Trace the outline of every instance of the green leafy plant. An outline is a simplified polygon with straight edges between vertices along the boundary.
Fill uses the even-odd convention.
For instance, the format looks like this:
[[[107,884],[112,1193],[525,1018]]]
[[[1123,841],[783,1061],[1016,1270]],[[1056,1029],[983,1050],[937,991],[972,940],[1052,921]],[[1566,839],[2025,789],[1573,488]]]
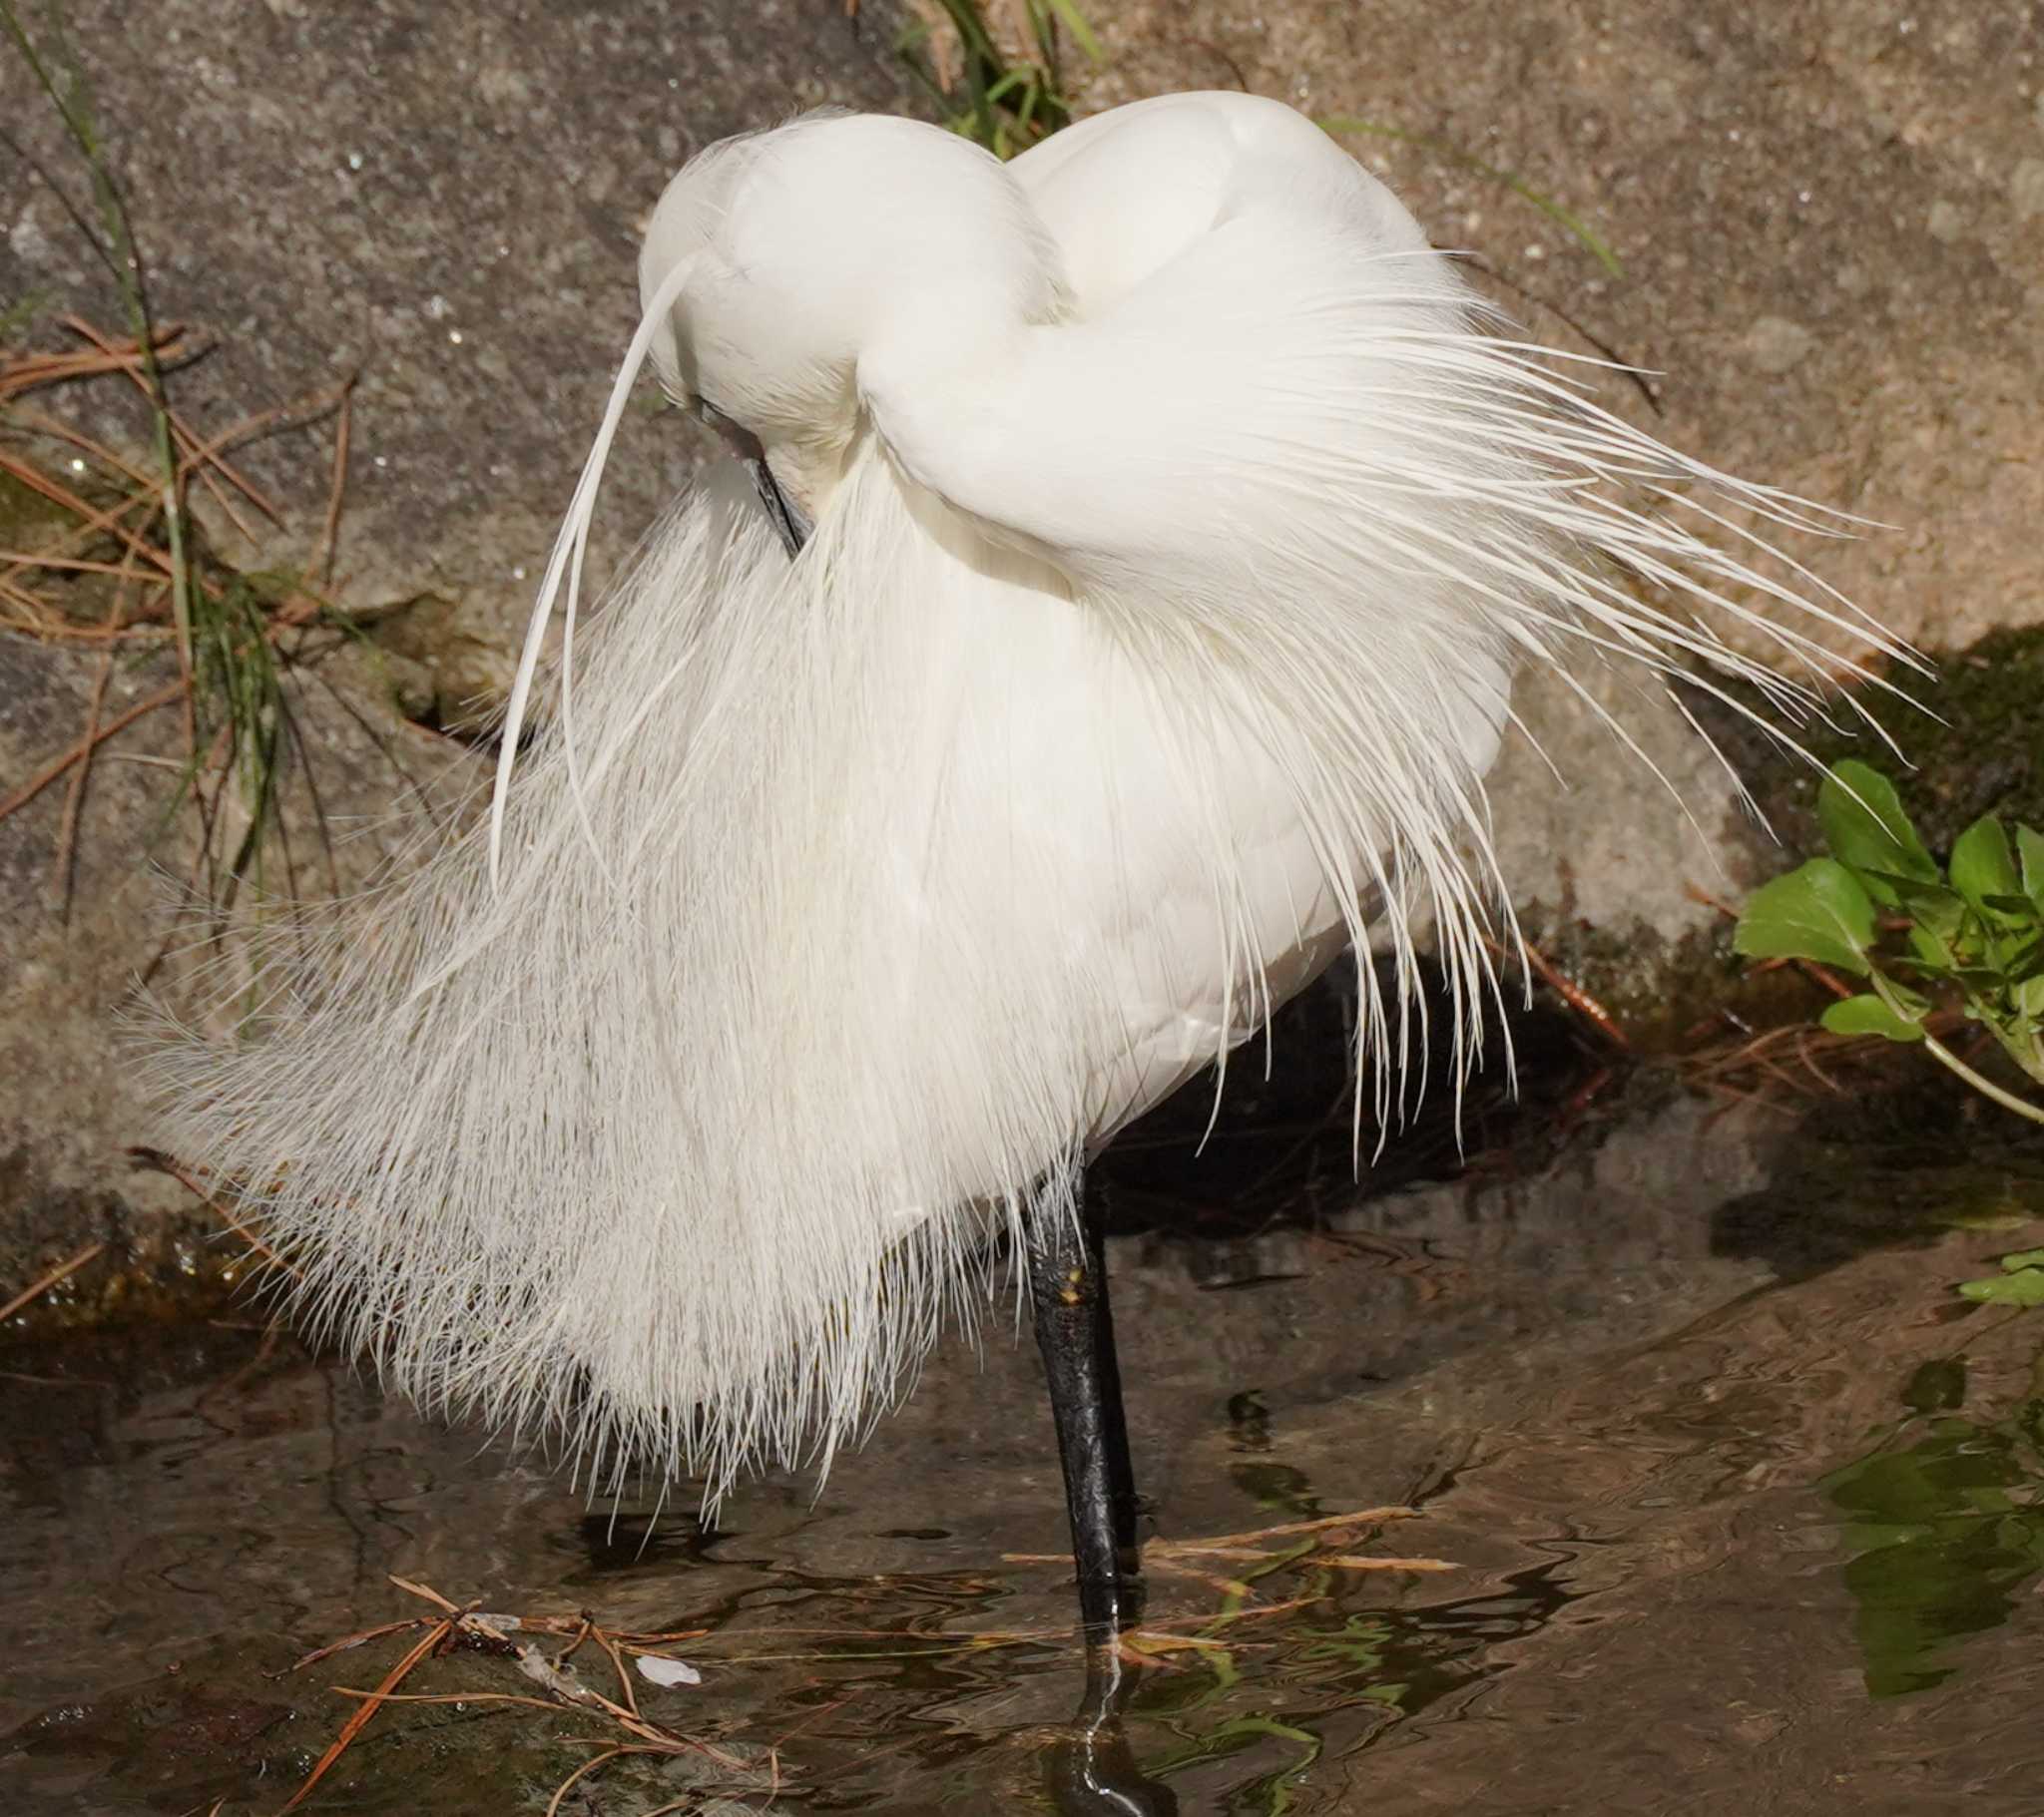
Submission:
[[[2000,1273],[1982,1278],[1959,1283],[1957,1290],[1963,1297],[1985,1303],[2022,1308],[2044,1305],[2044,1247],[2004,1254],[2000,1259]]]
[[[997,27],[982,0],[920,0],[898,47],[908,68],[946,112],[945,125],[1006,160],[1070,123],[1072,106],[1062,80],[1061,35],[1067,33],[1091,61],[1101,62],[1103,53],[1090,24],[1074,0],[1010,0],[1003,10],[1010,16]]]
[[[2013,835],[1991,814],[1961,832],[1944,867],[1925,848],[1888,779],[1864,763],[1847,760],[1832,766],[1819,789],[1818,818],[1831,855],[1811,859],[1754,894],[1737,924],[1735,948],[1747,956],[1806,960],[1864,980],[1867,988],[1832,1005],[1820,1020],[1831,1033],[1914,1043],[1984,1096],[2023,1117],[2044,1124],[2044,1109],[1989,1080],[1934,1036],[1926,1024],[1939,998],[1957,1001],[1965,1018],[1987,1032],[2028,1079],[2044,1089],[2044,834],[2020,825]]]

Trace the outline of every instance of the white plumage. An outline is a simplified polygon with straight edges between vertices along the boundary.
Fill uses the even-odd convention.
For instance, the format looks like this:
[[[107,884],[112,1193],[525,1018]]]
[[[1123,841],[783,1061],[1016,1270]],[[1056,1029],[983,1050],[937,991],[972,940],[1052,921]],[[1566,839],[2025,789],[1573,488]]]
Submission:
[[[558,709],[481,829],[338,927],[313,967],[277,961],[264,1012],[232,1051],[184,1043],[162,1061],[186,1148],[214,1166],[300,1274],[301,1304],[418,1399],[519,1429],[556,1424],[589,1456],[703,1473],[714,1497],[745,1464],[826,1458],[908,1380],[947,1314],[985,1304],[987,1234],[1030,1215],[1070,1217],[1077,1164],[1116,1128],[1242,1040],[1378,915],[1398,984],[1382,995],[1363,966],[1363,1049],[1381,1101],[1423,1065],[1412,932],[1429,917],[1455,994],[1451,1072],[1476,1050],[1497,887],[1480,779],[1497,751],[1514,666],[1610,658],[1745,677],[1793,716],[1813,705],[1826,632],[1892,648],[1798,568],[1741,553],[1725,509],[1817,530],[1815,508],[1705,470],[1614,418],[1496,323],[1386,189],[1280,104],[1216,94],[1148,101],[1076,126],[1006,167],[937,129],[879,117],[817,116],[706,152],[666,192],[646,236],[640,345],[669,389],[764,449],[771,504],[814,528],[793,560],[741,465],[723,463],[670,512],[596,622],[574,639],[582,548],[631,359],[549,572],[510,716],[506,775],[548,617],[565,594],[570,635]],[[1712,616],[1770,641],[1792,681],[1721,643]],[[1692,537],[1681,513],[1710,518],[1725,548]]]

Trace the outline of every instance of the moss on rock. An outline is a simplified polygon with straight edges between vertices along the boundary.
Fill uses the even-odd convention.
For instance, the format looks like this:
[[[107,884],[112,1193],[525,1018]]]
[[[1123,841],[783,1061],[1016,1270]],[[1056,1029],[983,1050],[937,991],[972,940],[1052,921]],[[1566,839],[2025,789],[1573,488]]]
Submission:
[[[1935,679],[1900,673],[1891,680],[1922,706],[1873,689],[1861,693],[1863,703],[1903,753],[1906,764],[1850,719],[1809,727],[1803,740],[1822,766],[1854,756],[1893,775],[1904,803],[1932,850],[1942,856],[1962,829],[1986,812],[2044,827],[2044,623],[1993,631],[1966,648],[1934,654]],[[1814,811],[1819,773],[1796,761],[1720,703],[1711,700],[1698,714],[1741,771],[1788,854],[1801,855],[1821,848]]]

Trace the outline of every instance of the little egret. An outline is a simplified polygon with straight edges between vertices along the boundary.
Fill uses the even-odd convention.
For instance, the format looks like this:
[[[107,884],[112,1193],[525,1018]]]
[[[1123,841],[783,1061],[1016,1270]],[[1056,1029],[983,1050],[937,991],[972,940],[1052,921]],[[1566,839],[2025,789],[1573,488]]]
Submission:
[[[511,700],[490,821],[275,964],[238,1044],[172,1043],[164,1062],[183,1136],[289,1267],[298,1306],[419,1401],[512,1432],[558,1430],[599,1483],[632,1464],[702,1476],[713,1503],[744,1467],[825,1466],[907,1384],[941,1328],[987,1306],[999,1235],[1012,1237],[1048,1370],[1088,1633],[1108,1632],[1134,1607],[1134,1501],[1097,1225],[1082,1203],[1082,1167],[1117,1129],[1242,1043],[1374,922],[1390,967],[1360,966],[1358,1086],[1387,1111],[1436,1068],[1459,1083],[1501,985],[1489,954],[1514,939],[1484,794],[1516,668],[1618,662],[1715,691],[1742,681],[1791,722],[1818,707],[1838,635],[1893,656],[1892,641],[1754,530],[1836,532],[1831,514],[1678,455],[1601,407],[1557,357],[1512,337],[1394,198],[1307,121],[1281,104],[1228,93],[1143,101],[1074,126],[1008,165],[927,124],[830,112],[711,147],[674,178],[651,218],[639,266],[644,311],[544,580]],[[649,360],[667,393],[720,431],[731,450],[660,522],[577,649],[584,555],[607,453],[636,374]],[[519,756],[543,639],[561,621],[556,710]],[[1450,995],[1428,1028],[1415,940],[1429,922]]]

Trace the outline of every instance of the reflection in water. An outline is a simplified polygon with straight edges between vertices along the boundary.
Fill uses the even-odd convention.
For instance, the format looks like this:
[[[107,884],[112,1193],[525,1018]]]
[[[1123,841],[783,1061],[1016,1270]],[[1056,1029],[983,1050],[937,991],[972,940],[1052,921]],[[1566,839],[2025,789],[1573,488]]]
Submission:
[[[2028,1587],[2044,1569],[2044,1354],[2033,1367],[2031,1393],[2008,1416],[1982,1423],[1937,1410],[1961,1406],[1965,1393],[1964,1365],[1956,1358],[1925,1363],[1911,1377],[1902,1398],[1914,1415],[1894,1440],[1823,1479],[1822,1491],[1848,1517],[1840,1538],[1850,1556],[1843,1577],[1858,1605],[1857,1633],[1865,1662],[1865,1684],[1874,1696],[1890,1696],[1938,1686],[1959,1669],[1958,1639],[2008,1622]]]
[[[374,1685],[410,1642],[393,1634],[291,1675],[307,1649],[415,1611],[388,1573],[514,1612],[596,1610],[611,1628],[687,1632],[700,1687],[636,1687],[647,1711],[754,1768],[617,1755],[581,1782],[561,1811],[1014,1812],[1426,1814],[1772,1809],[1920,1817],[1961,1787],[1969,1817],[2035,1817],[2044,1675],[2044,1386],[2033,1375],[2043,1322],[1957,1312],[1947,1282],[1981,1270],[1976,1223],[2044,1212],[2044,1161],[2034,1147],[1995,1151],[1949,1103],[1916,1091],[1886,1151],[1865,1127],[1720,1112],[1647,1078],[1605,1094],[1558,1140],[1553,1117],[1452,1184],[1453,1137],[1431,1129],[1393,1169],[1407,1189],[1362,1196],[1343,1184],[1351,1135],[1292,1068],[1267,1089],[1244,1068],[1252,1108],[1221,1124],[1209,1153],[1247,1223],[1185,1210],[1199,1168],[1159,1126],[1105,1170],[1123,1222],[1113,1261],[1140,1483],[1151,1498],[1148,1624],[1119,1674],[1088,1673],[1073,1643],[1062,1503],[1033,1351],[992,1330],[983,1371],[957,1346],[936,1358],[915,1398],[824,1486],[774,1479],[734,1496],[711,1529],[651,1499],[593,1513],[546,1469],[417,1418],[341,1368],[242,1329],[80,1339],[0,1356],[0,1805],[63,1817],[273,1813],[355,1706],[331,1687]],[[534,1812],[591,1754],[589,1717],[485,1700],[531,1688],[501,1659],[426,1659],[406,1687],[465,1700],[380,1711],[305,1810]],[[1412,1517],[1342,1523],[1343,1511],[1405,1507]],[[1501,1132],[1513,1113],[1487,1101],[1474,1116]]]
[[[1169,1787],[1145,1774],[1135,1758],[1122,1720],[1141,1673],[1116,1649],[1095,1646],[1088,1649],[1085,1691],[1069,1731],[1053,1740],[1045,1752],[1045,1782],[1059,1817],[1178,1817],[1179,1803]]]
[[[1231,1786],[1227,1809],[1250,1812],[1290,1810],[1311,1785],[1311,1770],[1331,1748],[1345,1754],[1366,1747],[1395,1722],[1415,1718],[1503,1667],[1489,1655],[1498,1644],[1534,1635],[1572,1600],[1551,1563],[1519,1572],[1493,1591],[1407,1608],[1350,1604],[1336,1569],[1310,1569],[1284,1589],[1305,1604],[1275,1639],[1240,1635],[1249,1644],[1206,1648],[1175,1678],[1153,1682],[1135,1702],[1145,1724],[1166,1731],[1173,1745],[1144,1748],[1152,1770],[1162,1776],[1224,1781]]]

